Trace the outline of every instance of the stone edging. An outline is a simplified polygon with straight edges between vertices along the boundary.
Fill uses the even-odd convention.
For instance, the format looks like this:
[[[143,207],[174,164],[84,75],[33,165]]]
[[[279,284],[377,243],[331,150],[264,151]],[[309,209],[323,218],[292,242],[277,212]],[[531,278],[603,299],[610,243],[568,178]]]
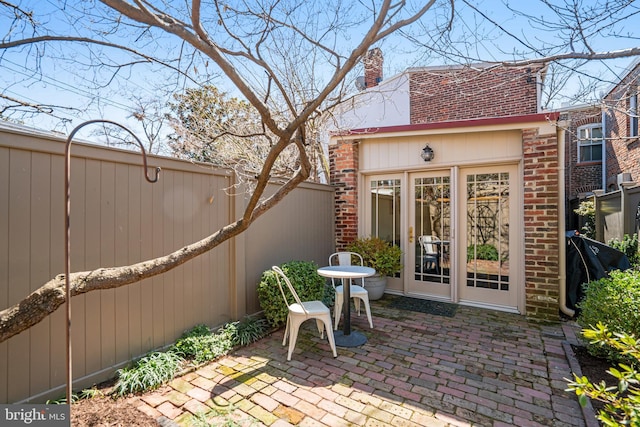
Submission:
[[[580,344],[575,335],[575,328],[565,323],[562,326],[566,340],[562,342],[562,344],[565,354],[570,366],[572,373],[580,377],[583,375],[578,361],[572,349],[572,345],[580,345]],[[585,406],[581,406],[582,413],[587,427],[601,427],[596,417],[596,414],[590,399],[587,399],[587,403]]]

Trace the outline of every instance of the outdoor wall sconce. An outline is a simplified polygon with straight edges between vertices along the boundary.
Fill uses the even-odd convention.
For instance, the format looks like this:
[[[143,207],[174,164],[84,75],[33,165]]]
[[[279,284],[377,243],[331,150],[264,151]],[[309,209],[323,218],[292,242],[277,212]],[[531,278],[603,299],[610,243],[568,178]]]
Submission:
[[[422,149],[421,158],[426,162],[430,162],[434,157],[434,152],[432,148],[430,148],[428,144]]]

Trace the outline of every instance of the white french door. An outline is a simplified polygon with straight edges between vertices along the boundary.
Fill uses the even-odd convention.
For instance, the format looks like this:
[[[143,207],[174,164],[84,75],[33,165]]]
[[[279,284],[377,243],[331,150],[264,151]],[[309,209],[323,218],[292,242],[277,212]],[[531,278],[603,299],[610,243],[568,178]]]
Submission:
[[[518,165],[501,165],[493,167],[453,168],[444,170],[373,176],[366,178],[368,196],[365,205],[365,234],[378,236],[403,248],[404,273],[397,279],[393,291],[419,297],[495,308],[508,311],[519,312],[519,298],[522,292],[520,276],[522,271],[522,242],[518,232],[523,209],[519,205],[521,187]]]
[[[445,171],[418,173],[410,174],[409,199],[409,219],[407,256],[405,260],[411,272],[408,276],[406,282],[406,293],[431,297],[435,299],[453,300],[452,283],[453,264],[452,253],[452,188],[451,172]]]
[[[522,211],[518,204],[519,199],[518,170],[516,165],[510,166],[503,166],[467,169],[461,169],[458,198],[461,211],[458,221],[461,253],[459,257],[458,274],[458,298],[460,302],[476,305],[484,305],[511,311],[518,311],[518,297],[520,293],[519,279],[521,270],[521,238],[519,231],[519,217]]]

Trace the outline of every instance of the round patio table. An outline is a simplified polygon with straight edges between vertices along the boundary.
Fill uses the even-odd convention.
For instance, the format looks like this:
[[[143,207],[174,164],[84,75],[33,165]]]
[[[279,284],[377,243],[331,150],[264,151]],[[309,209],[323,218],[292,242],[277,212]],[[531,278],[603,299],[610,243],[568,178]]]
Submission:
[[[330,266],[322,267],[317,270],[318,274],[324,277],[342,280],[344,296],[343,300],[344,308],[344,314],[343,331],[334,331],[335,342],[337,346],[346,347],[354,347],[362,345],[367,342],[366,336],[356,331],[351,331],[350,314],[350,280],[355,279],[372,276],[376,273],[375,269],[369,267],[349,265],[342,266],[338,265],[336,266]]]

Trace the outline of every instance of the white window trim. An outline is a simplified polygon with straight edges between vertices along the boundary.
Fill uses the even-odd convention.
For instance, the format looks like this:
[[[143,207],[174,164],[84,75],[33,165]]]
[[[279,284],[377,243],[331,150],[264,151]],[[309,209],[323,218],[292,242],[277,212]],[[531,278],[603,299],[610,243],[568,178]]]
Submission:
[[[576,129],[577,139],[577,163],[602,162],[602,159],[594,160],[581,160],[581,148],[596,145],[602,146],[604,142],[604,138],[598,139],[594,139],[590,137],[583,139],[581,137],[581,131],[585,129],[591,129],[598,128],[602,131],[602,123],[593,123],[580,126]],[[588,132],[589,136],[591,135],[591,132]]]
[[[629,101],[629,137],[633,138],[637,138],[639,135],[639,129],[638,106],[638,88],[632,93],[630,94]]]

